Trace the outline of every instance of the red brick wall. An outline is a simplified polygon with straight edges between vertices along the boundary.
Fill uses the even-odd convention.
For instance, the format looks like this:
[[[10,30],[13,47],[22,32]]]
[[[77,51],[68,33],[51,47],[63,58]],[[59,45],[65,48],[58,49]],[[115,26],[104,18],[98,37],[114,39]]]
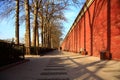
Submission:
[[[79,52],[80,50],[80,48],[84,48],[88,51],[88,55],[98,56],[99,58],[100,54],[100,51],[105,50],[110,51],[110,52],[112,55],[112,59],[115,59],[120,60],[120,0],[94,0],[94,1],[91,5],[87,10],[85,13],[72,30],[65,39],[61,46],[65,50],[75,52]]]
[[[111,49],[112,57],[115,59],[120,59],[120,0],[111,0]]]

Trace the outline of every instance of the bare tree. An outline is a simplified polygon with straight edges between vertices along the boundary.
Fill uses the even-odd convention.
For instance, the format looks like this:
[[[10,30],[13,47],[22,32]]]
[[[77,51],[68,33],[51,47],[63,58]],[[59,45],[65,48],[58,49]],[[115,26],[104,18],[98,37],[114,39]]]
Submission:
[[[51,24],[52,25],[51,28],[51,48],[58,48],[60,45],[60,39],[62,35],[62,31],[63,27],[61,23],[59,22],[53,22],[55,23]]]
[[[5,18],[13,18],[15,15],[15,44],[18,44],[19,46],[19,25],[20,27],[19,23],[20,19],[19,21],[20,17],[19,19],[20,9],[19,11],[20,7],[22,7],[21,3],[24,1],[20,0],[3,0],[1,1],[0,2],[1,6],[0,4],[0,17]],[[22,12],[22,9],[21,10]],[[14,15],[14,13],[15,13],[15,14]]]
[[[7,18],[8,16],[15,16],[15,42],[16,44],[19,44],[19,0],[14,0],[14,1],[10,0],[9,1],[8,0],[2,0],[2,1],[0,1],[1,6],[0,7],[1,8],[0,14],[2,18]],[[14,13],[14,10],[16,14],[13,14]],[[15,2],[16,2],[16,5],[15,5]],[[16,7],[15,6],[16,6]]]
[[[67,6],[67,2],[64,2],[60,3],[62,2],[57,2],[57,4],[54,0],[52,1],[47,1],[43,3],[45,4],[42,4],[41,11],[40,13],[39,13],[42,20],[41,22],[42,24],[42,36],[41,34],[42,38],[42,44],[44,47],[48,47],[51,48],[51,25],[50,25],[52,21],[56,19],[56,20],[59,19],[65,19],[65,18],[62,11],[65,10],[66,6]]]

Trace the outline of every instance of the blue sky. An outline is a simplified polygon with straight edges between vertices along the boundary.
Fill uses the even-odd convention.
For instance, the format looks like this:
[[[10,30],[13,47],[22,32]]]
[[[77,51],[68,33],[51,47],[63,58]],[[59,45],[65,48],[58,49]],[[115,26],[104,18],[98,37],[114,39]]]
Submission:
[[[80,8],[76,7],[71,7],[71,9],[67,11],[65,11],[65,15],[67,19],[67,22],[62,23],[65,25],[63,25],[64,27],[63,32],[63,36],[62,37],[64,38],[71,27],[78,14],[79,13],[81,8],[79,7]]]
[[[0,21],[0,39],[6,39],[4,40],[9,39],[10,39],[14,38],[15,34],[15,26],[14,22],[15,24],[14,18],[11,19],[7,18],[9,19],[4,19]],[[78,8],[74,7],[70,7],[72,8],[70,9],[66,11],[65,10],[65,15],[67,19],[67,22],[63,22],[64,29],[63,30],[63,36],[62,37],[64,38],[69,30],[74,21],[78,14],[80,10],[80,6],[79,8],[77,7]],[[20,23],[20,40],[23,41],[24,37],[25,29],[25,25],[23,24],[21,25]]]

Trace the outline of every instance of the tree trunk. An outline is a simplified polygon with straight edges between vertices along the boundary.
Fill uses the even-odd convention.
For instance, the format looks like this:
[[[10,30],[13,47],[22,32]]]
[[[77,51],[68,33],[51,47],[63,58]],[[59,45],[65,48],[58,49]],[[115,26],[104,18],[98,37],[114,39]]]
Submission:
[[[41,28],[41,47],[44,47],[44,30],[43,21],[43,17],[42,15],[42,19]]]
[[[29,5],[29,0],[24,0],[25,5],[24,3],[25,7],[25,17],[26,23],[26,27],[25,40],[26,54],[30,54],[31,43],[30,32],[30,18]]]
[[[16,19],[15,24],[15,44],[18,44],[19,46],[19,0],[16,0],[16,17],[15,21]]]
[[[35,0],[34,13],[34,21],[33,34],[33,40],[34,52],[36,55],[36,33],[38,32],[36,32],[38,28],[37,27],[37,19],[38,7],[38,2],[39,1]]]
[[[43,25],[42,23],[42,27],[41,36],[41,47],[44,47],[44,32]]]
[[[39,49],[39,34],[38,30],[38,26],[37,24],[36,35],[36,53],[38,56],[39,51],[38,53]]]
[[[50,23],[49,21],[48,32],[48,47],[51,48],[51,28],[52,28]]]
[[[39,34],[38,27],[37,25],[36,36],[36,47],[39,47]]]

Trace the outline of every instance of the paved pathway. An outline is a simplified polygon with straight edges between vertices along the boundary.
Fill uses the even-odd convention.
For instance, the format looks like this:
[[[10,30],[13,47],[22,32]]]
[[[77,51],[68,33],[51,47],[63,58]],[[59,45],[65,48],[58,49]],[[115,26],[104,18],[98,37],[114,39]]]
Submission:
[[[68,52],[61,52],[64,54],[60,54],[58,51],[54,51],[49,54],[44,56],[27,56],[25,57],[30,59],[30,61],[16,66],[10,68],[0,72],[0,80],[120,80],[120,61],[116,61],[112,60],[108,61],[102,61],[98,58],[97,57],[85,56]]]

